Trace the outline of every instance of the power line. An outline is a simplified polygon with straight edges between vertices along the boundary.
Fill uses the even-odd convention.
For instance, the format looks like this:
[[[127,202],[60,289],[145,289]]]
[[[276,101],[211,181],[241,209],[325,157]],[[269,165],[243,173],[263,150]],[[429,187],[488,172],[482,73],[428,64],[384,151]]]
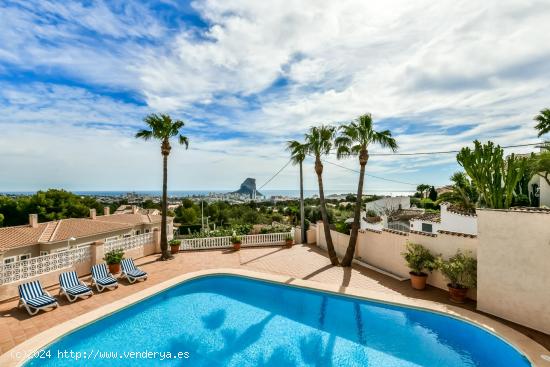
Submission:
[[[412,185],[416,186],[419,184],[401,181],[382,177],[370,174],[369,174],[365,172],[365,176],[367,176],[378,179],[382,180],[401,184]],[[341,168],[357,173],[360,173],[360,171],[329,161],[325,160],[321,160],[324,162]]]
[[[270,178],[262,185],[256,190],[260,190],[270,182],[280,173],[290,164],[292,160],[291,159],[282,167]]]
[[[461,150],[450,150],[448,151],[443,151],[421,152],[415,152],[393,153],[374,153],[368,155],[372,156],[406,156],[421,155],[444,154],[458,153]],[[544,142],[540,142],[536,143],[521,144],[513,145],[501,146],[501,148],[514,148],[519,147],[534,146],[544,144]]]

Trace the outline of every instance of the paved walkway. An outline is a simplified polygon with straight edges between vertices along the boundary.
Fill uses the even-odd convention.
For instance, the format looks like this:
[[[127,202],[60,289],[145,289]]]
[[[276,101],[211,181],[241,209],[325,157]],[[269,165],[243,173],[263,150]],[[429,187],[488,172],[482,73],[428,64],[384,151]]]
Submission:
[[[390,293],[397,293],[410,297],[420,298],[449,304],[447,292],[429,286],[425,291],[414,291],[407,281],[402,282],[359,266],[351,268],[332,267],[326,255],[315,247],[298,245],[288,249],[276,247],[266,248],[249,248],[236,252],[229,250],[216,250],[179,253],[174,260],[166,262],[158,262],[155,255],[140,259],[135,262],[151,275],[147,281],[130,285],[125,281],[121,281],[118,290],[96,294],[89,299],[70,303],[64,298],[59,297],[60,307],[52,311],[39,313],[31,318],[24,310],[17,309],[17,300],[0,303],[0,354],[4,353],[18,344],[53,326],[85,313],[102,305],[122,298],[137,291],[159,283],[186,272],[223,267],[228,268],[244,268],[249,270],[286,275],[307,280]],[[500,321],[527,335],[550,350],[550,335],[545,334],[487,315]],[[475,311],[475,303],[471,302],[462,306]],[[58,287],[52,287],[47,290],[57,296]],[[89,279],[85,277],[83,280],[88,283]]]

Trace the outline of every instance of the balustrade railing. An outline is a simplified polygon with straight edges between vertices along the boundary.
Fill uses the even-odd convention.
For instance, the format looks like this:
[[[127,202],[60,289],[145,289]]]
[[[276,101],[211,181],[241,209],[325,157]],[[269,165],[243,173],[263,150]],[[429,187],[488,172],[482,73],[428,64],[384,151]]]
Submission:
[[[125,251],[133,248],[140,247],[153,242],[153,234],[151,231],[150,233],[146,233],[129,237],[119,239],[110,241],[107,241],[104,245],[104,251],[107,252],[120,249]]]
[[[180,250],[192,250],[213,249],[230,248],[234,245],[231,242],[231,236],[226,236],[222,237],[211,237],[187,239],[183,239],[180,246]],[[240,236],[242,240],[241,247],[267,246],[279,246],[283,244],[287,236],[292,235],[292,232],[286,232],[282,233],[275,233]]]
[[[91,260],[91,250],[90,246],[85,246],[64,251],[27,259],[7,264],[0,265],[0,285],[15,282],[58,270],[71,267],[74,264]]]

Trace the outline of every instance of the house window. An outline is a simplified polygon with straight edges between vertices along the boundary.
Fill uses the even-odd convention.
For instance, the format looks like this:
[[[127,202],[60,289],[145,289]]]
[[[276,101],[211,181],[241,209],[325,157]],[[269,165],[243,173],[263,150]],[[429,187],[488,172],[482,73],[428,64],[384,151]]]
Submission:
[[[140,235],[140,231],[138,230],[136,230],[135,233],[135,235]]]
[[[3,259],[3,263],[6,264],[14,263],[16,261],[16,257],[14,256],[10,257],[8,257]]]
[[[32,254],[29,253],[25,254],[19,255],[18,260],[20,261],[28,259],[32,256],[30,255]]]
[[[145,229],[145,233],[150,233],[150,229]]]
[[[427,232],[432,233],[432,224],[424,223],[422,223],[422,232]]]
[[[49,254],[49,252],[47,251],[40,251],[40,256],[44,256]]]
[[[118,236],[111,236],[113,237],[109,237],[105,239],[105,243],[106,242],[114,241],[118,239]]]
[[[132,236],[130,234],[126,234],[122,237],[124,238],[128,238]]]

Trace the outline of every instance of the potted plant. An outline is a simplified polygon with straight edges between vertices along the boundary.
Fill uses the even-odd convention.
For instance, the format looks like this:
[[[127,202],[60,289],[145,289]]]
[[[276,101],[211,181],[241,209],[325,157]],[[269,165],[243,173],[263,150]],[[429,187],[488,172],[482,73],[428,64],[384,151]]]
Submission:
[[[177,254],[179,251],[181,243],[181,240],[175,239],[173,239],[169,241],[169,242],[171,254]]]
[[[124,251],[120,249],[116,250],[112,250],[104,254],[104,261],[107,263],[110,273],[115,274],[120,272],[120,264],[122,260],[124,255]]]
[[[233,245],[234,250],[240,250],[241,245],[242,241],[241,237],[234,234],[231,238],[231,242]]]
[[[285,247],[289,248],[292,247],[293,243],[293,237],[289,232],[285,237]]]
[[[451,301],[459,303],[464,303],[467,291],[470,288],[475,288],[477,281],[477,261],[471,254],[469,251],[464,253],[459,250],[457,250],[456,254],[447,260],[438,259],[437,267],[449,281],[448,286]]]
[[[434,257],[430,252],[430,251],[420,244],[411,243],[407,243],[407,252],[401,253],[411,271],[409,273],[410,275],[411,285],[414,289],[421,290],[425,288],[428,275],[425,270],[430,272],[433,271],[436,266]]]

